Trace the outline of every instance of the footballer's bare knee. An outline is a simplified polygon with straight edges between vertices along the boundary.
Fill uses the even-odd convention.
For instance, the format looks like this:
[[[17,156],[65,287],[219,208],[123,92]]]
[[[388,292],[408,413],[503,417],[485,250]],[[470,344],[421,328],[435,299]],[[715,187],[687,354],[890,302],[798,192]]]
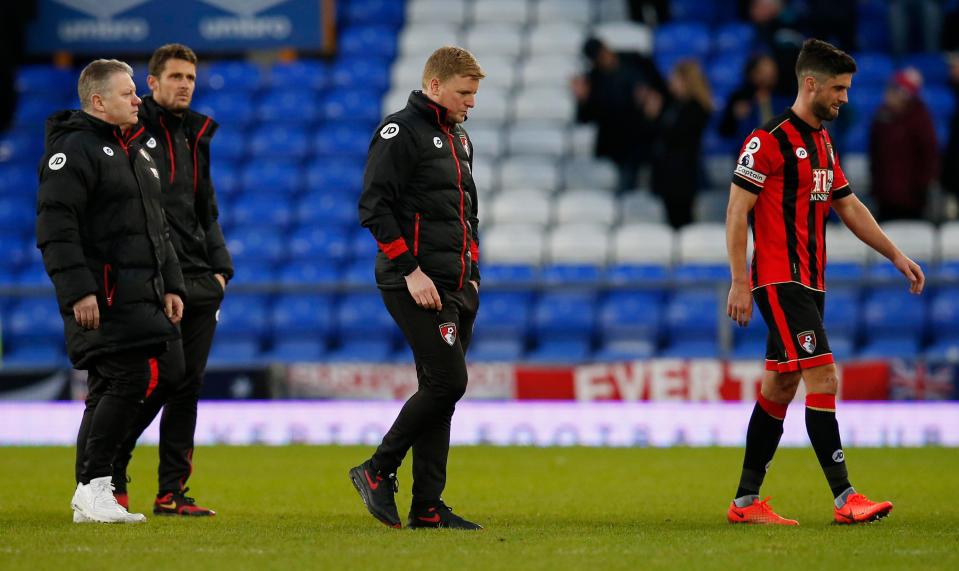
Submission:
[[[800,372],[779,373],[768,370],[764,376],[761,388],[762,395],[767,399],[778,404],[787,404],[791,402],[797,391],[800,378]]]
[[[812,394],[837,394],[838,388],[838,372],[835,364],[830,364],[819,366],[803,370],[802,376],[806,386],[807,393]]]

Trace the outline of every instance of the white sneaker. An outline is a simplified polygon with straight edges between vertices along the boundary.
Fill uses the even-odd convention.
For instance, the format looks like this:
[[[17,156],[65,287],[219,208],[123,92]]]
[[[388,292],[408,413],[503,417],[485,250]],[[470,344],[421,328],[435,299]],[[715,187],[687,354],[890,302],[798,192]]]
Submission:
[[[88,521],[107,523],[137,523],[146,521],[146,517],[142,514],[136,513],[132,514],[118,504],[113,494],[114,487],[109,476],[92,479],[88,485],[78,484],[77,488],[71,503],[74,510],[74,523],[84,523]]]

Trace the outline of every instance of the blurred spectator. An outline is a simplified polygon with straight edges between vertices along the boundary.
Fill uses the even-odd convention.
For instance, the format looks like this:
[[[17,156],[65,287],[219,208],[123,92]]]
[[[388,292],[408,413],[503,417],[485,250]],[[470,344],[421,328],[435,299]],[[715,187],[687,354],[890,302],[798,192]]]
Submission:
[[[941,181],[944,190],[951,193],[959,200],[959,52],[950,56],[950,83],[956,103],[955,109],[952,116],[948,143],[943,157]]]
[[[768,52],[776,65],[780,77],[775,87],[775,92],[790,98],[794,96],[798,88],[797,81],[792,71],[805,37],[797,29],[798,12],[786,11],[783,0],[750,0],[747,13],[748,20],[755,26],[757,44]]]
[[[0,21],[0,65],[0,132],[5,131],[11,124],[17,105],[16,76],[16,69],[23,59],[25,46],[27,24],[36,14],[36,0],[22,0],[17,2],[12,2],[4,5],[3,17]]]
[[[856,0],[805,0],[805,10],[801,18],[803,22],[802,29],[808,36],[830,42],[846,52],[854,52],[857,48],[858,7]]]
[[[872,190],[878,209],[878,220],[902,219],[918,219],[923,217],[930,185],[937,175],[938,153],[935,131],[931,114],[919,95],[922,77],[916,69],[906,69],[895,74],[885,92],[884,101],[873,117],[870,135],[870,159]]]
[[[889,26],[891,46],[894,55],[899,56],[916,51],[935,52],[939,50],[939,46],[942,15],[942,8],[938,0],[889,0]]]
[[[668,0],[629,0],[629,10],[631,19],[651,26],[656,26],[670,20],[670,6]]]
[[[652,190],[664,200],[670,224],[676,229],[691,222],[693,201],[699,186],[701,140],[713,108],[710,87],[698,63],[694,60],[685,60],[678,63],[670,74],[668,81],[668,93],[666,98],[655,92],[648,94],[644,102],[644,112],[653,123],[652,174]]]
[[[591,37],[584,45],[583,52],[593,65],[587,75],[574,77],[571,81],[571,87],[577,102],[577,122],[593,122],[598,125],[595,156],[609,158],[617,165],[619,172],[618,188],[621,192],[635,187],[638,171],[641,165],[648,160],[648,142],[649,122],[642,113],[637,100],[637,93],[644,93],[649,89],[656,89],[662,81],[652,61],[642,55],[628,58],[611,50],[600,40]]]
[[[781,112],[790,104],[788,100],[774,93],[779,77],[778,69],[773,59],[767,54],[752,56],[746,64],[744,72],[744,83],[730,94],[719,126],[720,136],[743,141],[750,132]]]

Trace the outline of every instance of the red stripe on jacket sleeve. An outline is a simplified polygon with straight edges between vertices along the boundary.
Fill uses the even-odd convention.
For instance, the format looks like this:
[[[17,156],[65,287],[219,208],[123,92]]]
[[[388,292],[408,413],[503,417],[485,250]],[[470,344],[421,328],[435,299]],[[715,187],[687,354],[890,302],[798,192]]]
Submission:
[[[402,237],[388,243],[377,242],[378,246],[391,261],[404,253],[410,251],[404,239]]]

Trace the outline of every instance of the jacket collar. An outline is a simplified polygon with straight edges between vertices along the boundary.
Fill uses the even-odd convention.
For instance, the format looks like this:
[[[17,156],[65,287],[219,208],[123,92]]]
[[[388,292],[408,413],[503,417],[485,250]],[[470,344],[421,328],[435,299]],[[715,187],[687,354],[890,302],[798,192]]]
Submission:
[[[408,100],[408,106],[420,113],[426,118],[432,122],[436,122],[441,127],[448,129],[452,127],[447,120],[448,110],[442,106],[428,98],[420,89],[412,91]]]

